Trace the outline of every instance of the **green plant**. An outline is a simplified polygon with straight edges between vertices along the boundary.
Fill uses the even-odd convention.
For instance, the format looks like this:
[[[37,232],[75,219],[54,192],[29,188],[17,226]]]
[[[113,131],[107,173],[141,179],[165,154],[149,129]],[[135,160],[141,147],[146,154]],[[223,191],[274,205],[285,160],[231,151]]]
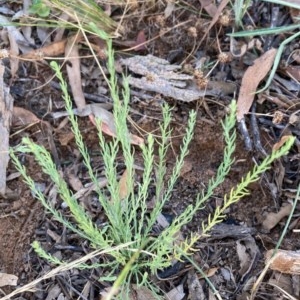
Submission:
[[[235,0],[232,6],[233,6],[234,16],[235,24],[237,27],[241,27],[243,26],[242,21],[242,19],[246,12],[248,8],[251,3],[251,1],[249,0]]]
[[[214,212],[203,225],[202,233],[192,235],[179,245],[176,237],[182,226],[189,223],[197,211],[201,209],[217,187],[223,182],[232,165],[236,139],[235,126],[236,102],[232,101],[230,105],[230,112],[223,124],[225,148],[223,161],[218,169],[216,177],[210,180],[206,191],[199,194],[193,205],[189,205],[183,213],[175,218],[172,223],[154,238],[153,233],[153,228],[166,203],[170,200],[174,186],[179,176],[185,157],[188,153],[188,146],[192,139],[196,118],[196,112],[191,111],[181,149],[170,177],[166,182],[166,157],[172,132],[170,131],[171,111],[167,105],[162,108],[163,120],[160,125],[161,137],[158,141],[150,134],[147,139],[147,143],[141,146],[144,163],[142,182],[135,182],[134,156],[135,152],[130,143],[127,121],[129,110],[130,91],[128,82],[124,76],[122,94],[118,89],[117,80],[114,64],[114,54],[111,41],[106,34],[100,32],[95,26],[91,26],[95,34],[99,34],[107,43],[107,67],[110,74],[109,81],[109,86],[113,103],[116,132],[116,136],[112,141],[107,142],[101,131],[101,122],[97,121],[99,142],[106,176],[108,180],[107,188],[109,195],[105,194],[99,187],[97,177],[92,168],[89,154],[80,132],[77,120],[72,111],[72,105],[63,76],[58,65],[53,61],[51,65],[60,81],[63,94],[76,142],[91,180],[97,187],[97,195],[106,215],[107,221],[105,227],[100,229],[94,224],[81,205],[76,201],[66,183],[60,175],[50,155],[45,148],[38,145],[28,138],[24,138],[21,144],[10,150],[12,160],[37,199],[39,199],[48,212],[71,231],[75,232],[90,243],[91,248],[100,249],[111,249],[109,258],[95,266],[82,264],[79,268],[89,268],[101,266],[107,270],[107,274],[100,280],[115,281],[110,297],[120,288],[128,294],[131,282],[147,286],[156,294],[156,289],[151,283],[149,274],[155,274],[157,270],[169,267],[174,259],[181,259],[182,255],[191,255],[195,242],[208,233],[213,226],[223,220],[226,209],[242,197],[248,194],[247,186],[252,182],[258,180],[260,174],[268,169],[273,161],[286,153],[295,140],[291,137],[279,150],[275,151],[258,166],[253,169],[229,195],[225,196],[223,205]],[[33,154],[37,162],[55,185],[62,200],[68,205],[72,218],[68,220],[54,207],[47,201],[47,197],[37,189],[33,180],[27,173],[25,168],[18,159],[19,154]],[[122,153],[127,174],[126,184],[127,192],[123,199],[120,199],[120,189],[117,177],[116,163],[117,156]],[[153,173],[156,173],[155,184],[155,201],[153,209],[149,212],[148,207],[149,190]],[[36,252],[42,257],[54,264],[62,263],[42,250],[40,245],[36,241],[33,245]],[[130,247],[114,250],[116,246],[132,242]],[[157,147],[157,161],[154,157],[155,144]]]
[[[39,16],[40,17],[48,17],[50,13],[50,9],[47,5],[42,2],[42,0],[34,0],[32,3],[31,8],[30,6],[29,13],[31,14],[35,14]]]
[[[34,0],[29,10],[29,14],[38,16],[36,17],[28,17],[28,22],[25,24],[17,23],[17,25],[35,26],[38,21],[39,26],[52,27],[57,27],[61,28],[64,27],[70,29],[78,29],[77,23],[80,23],[82,27],[88,31],[88,23],[93,22],[99,28],[110,34],[116,34],[115,30],[120,29],[121,26],[108,16],[98,4],[93,0]],[[116,2],[119,4],[124,4],[121,0]],[[60,18],[63,13],[66,17]]]

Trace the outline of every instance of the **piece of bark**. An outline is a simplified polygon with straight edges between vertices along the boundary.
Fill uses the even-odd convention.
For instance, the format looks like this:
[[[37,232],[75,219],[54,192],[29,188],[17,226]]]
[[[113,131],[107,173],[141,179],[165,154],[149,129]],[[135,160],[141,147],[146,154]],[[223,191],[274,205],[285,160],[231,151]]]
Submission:
[[[274,249],[272,249],[267,251],[265,255],[266,259],[266,263],[268,263],[271,259],[270,265],[270,269],[281,272],[281,273],[290,274],[295,274],[299,275],[300,273],[300,253],[297,251],[291,251],[278,249],[274,256],[272,258],[273,252],[274,254]]]
[[[13,99],[9,92],[9,89],[4,82],[3,78],[5,67],[0,63],[0,195],[5,196],[6,188],[6,171],[9,160],[9,136],[11,120],[12,115],[13,103]]]
[[[251,227],[247,227],[243,226],[230,224],[220,223],[213,227],[209,234],[209,240],[220,239],[229,238],[240,239],[256,234],[256,229]]]
[[[216,96],[233,94],[235,90],[235,85],[229,82],[210,81],[205,89],[200,89],[196,84],[192,75],[182,73],[182,68],[180,65],[170,64],[167,60],[156,57],[152,55],[142,56],[136,56],[120,60],[121,65],[126,66],[133,74],[127,79],[130,85],[144,91],[148,91],[158,93],[162,95],[186,102],[197,100],[206,95]]]

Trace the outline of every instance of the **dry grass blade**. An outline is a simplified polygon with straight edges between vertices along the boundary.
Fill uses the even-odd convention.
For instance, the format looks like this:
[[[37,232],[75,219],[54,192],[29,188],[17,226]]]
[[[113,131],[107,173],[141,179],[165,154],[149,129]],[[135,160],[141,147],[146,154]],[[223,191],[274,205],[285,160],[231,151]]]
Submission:
[[[293,300],[297,300],[299,298],[296,298],[291,295],[286,291],[279,286],[271,283],[267,283],[270,285],[274,287],[284,294],[285,295],[285,299]]]

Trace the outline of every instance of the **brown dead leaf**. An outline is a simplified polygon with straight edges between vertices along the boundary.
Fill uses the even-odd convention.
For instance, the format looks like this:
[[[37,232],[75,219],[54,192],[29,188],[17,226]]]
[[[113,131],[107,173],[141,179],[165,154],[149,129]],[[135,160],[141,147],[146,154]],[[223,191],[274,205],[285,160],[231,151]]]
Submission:
[[[147,49],[145,45],[146,43],[146,37],[145,32],[146,31],[142,30],[140,31],[139,31],[137,36],[135,46],[134,51],[138,51],[145,50]]]
[[[300,22],[300,9],[289,7],[290,15],[294,23],[299,24]],[[300,4],[299,0],[295,1],[292,1],[293,2],[291,3],[298,4],[300,8]],[[288,1],[288,2],[292,2],[290,1]]]
[[[25,59],[29,59],[36,60],[44,59],[44,57],[52,57],[59,56],[63,54],[64,54],[65,48],[67,43],[67,39],[62,40],[57,42],[54,42],[39,49],[33,50],[25,54],[21,55],[21,58]]]
[[[278,213],[272,213],[274,212],[268,213],[268,214],[262,224],[263,228],[269,231],[270,230],[276,226],[283,218],[289,215],[292,209],[292,205],[291,204],[287,204],[287,205],[281,207]]]
[[[17,284],[18,277],[14,275],[5,273],[0,273],[0,287],[7,286],[16,286]]]
[[[37,123],[41,121],[37,116],[28,110],[27,110],[23,108],[14,106],[13,108],[12,117],[12,125],[15,126],[24,126],[29,125],[35,123]]]
[[[119,198],[120,200],[124,199],[128,195],[128,191],[127,182],[128,174],[127,170],[125,170],[122,175],[119,182]]]
[[[251,269],[251,267],[257,256],[260,252],[255,240],[252,236],[248,236],[248,237],[240,241],[239,239],[236,243],[237,245],[237,253],[239,258],[240,264],[239,274],[241,277],[247,275]]]
[[[251,39],[248,43],[246,43],[243,41],[237,41],[235,38],[231,37],[230,38],[230,52],[233,57],[243,57],[247,51],[255,47],[255,48],[261,50],[262,52],[262,45],[261,41],[257,38],[255,38]]]
[[[299,123],[300,125],[300,120],[299,111],[297,111],[293,112],[289,117],[289,119],[288,123],[294,126],[298,127]]]
[[[275,143],[273,147],[272,146],[272,151],[276,151],[280,149],[286,142],[291,136],[289,135],[284,135],[286,136],[282,136],[279,142]]]
[[[205,273],[207,277],[211,277],[214,276],[219,269],[220,268],[214,267],[212,268],[211,268],[206,271],[205,272]]]
[[[300,49],[298,49],[294,51],[292,55],[292,58],[294,62],[300,64]]]
[[[133,284],[131,285],[132,291],[130,297],[131,300],[156,300],[157,298],[153,293],[151,290],[144,286],[140,286]]]
[[[300,253],[296,251],[294,251],[278,250],[274,256],[273,258],[272,256],[274,252],[274,249],[271,250],[268,250],[265,256],[266,260],[266,264],[267,264],[271,258],[271,262],[270,267],[273,270],[289,274],[295,274],[299,275],[300,273]]]
[[[214,17],[217,13],[217,7],[214,2],[215,1],[209,0],[199,0],[200,3],[204,10],[208,13],[210,17],[214,18]]]
[[[101,121],[101,131],[106,134],[112,137],[116,137],[116,131],[113,114],[103,107],[102,103],[96,103],[87,105],[82,109],[73,109],[74,114],[82,117],[85,116],[89,116],[90,120],[91,120],[92,124],[96,126],[96,122],[95,117]],[[144,139],[128,132],[128,134],[130,141],[133,145],[140,145],[144,144]],[[51,114],[53,118],[57,118],[67,116],[68,112],[64,111],[62,112],[56,112]]]
[[[248,113],[254,99],[255,93],[260,82],[264,78],[271,68],[275,58],[278,49],[271,49],[266,52],[261,56],[254,61],[253,65],[248,68],[245,73],[243,77],[239,95],[237,103],[237,119],[239,123],[244,117],[244,115]]]
[[[166,294],[166,299],[179,300],[183,299],[185,296],[184,287],[183,289],[183,284],[181,284],[175,287]]]
[[[240,263],[240,268],[239,273],[241,276],[245,274],[249,267],[251,262],[251,258],[247,250],[246,246],[239,241],[237,241],[236,244],[237,245],[236,249]]]
[[[59,141],[62,146],[67,146],[71,140],[73,140],[75,136],[73,132],[70,132],[66,133],[59,135]]]
[[[213,19],[211,20],[210,24],[206,30],[202,38],[198,44],[200,46],[201,44],[206,38],[210,30],[216,23],[218,21],[221,14],[223,10],[229,2],[229,0],[222,0],[216,11],[212,16]],[[208,6],[208,1],[204,1],[206,5],[207,8]],[[210,7],[210,12],[212,13],[213,10],[211,6]],[[202,2],[201,0],[200,2]]]
[[[19,53],[19,49],[18,44],[15,38],[16,38],[12,31],[8,31],[8,35],[10,44],[10,63],[11,75],[12,79],[16,77],[15,76],[18,70],[19,66],[19,59],[18,57]]]
[[[129,134],[131,144],[141,146],[144,144],[144,139],[138,136],[133,134]]]
[[[180,177],[183,177],[184,178],[186,174],[188,174],[191,170],[192,172],[193,166],[193,162],[189,160],[184,160],[184,163],[180,171]]]
[[[94,105],[92,104],[89,106],[91,110],[91,114],[89,114],[89,117],[91,121],[95,126],[96,124],[94,117],[95,117],[101,120],[102,124],[101,125],[101,130],[106,134],[110,136],[115,137],[116,135],[116,130],[114,122],[114,118],[113,114],[104,109],[98,105],[96,104]],[[140,145],[144,144],[144,139],[141,138],[133,134],[129,133],[130,142],[135,145]]]
[[[73,190],[77,192],[83,188],[83,185],[79,178],[73,173],[72,174],[70,170],[68,173],[67,171],[67,178],[68,182],[72,188]]]
[[[63,26],[60,28],[56,28],[55,36],[53,40],[55,41],[53,42],[56,42],[61,41],[66,30]],[[64,12],[62,13],[61,13],[59,17],[58,16],[59,20],[64,21],[68,21],[70,19],[70,15]]]
[[[300,66],[294,66],[290,65],[286,67],[285,71],[288,76],[299,82],[300,82]]]
[[[167,5],[164,11],[164,16],[166,19],[172,14],[175,9],[175,1],[167,1]]]
[[[66,47],[67,43],[71,40],[74,43],[79,43],[83,39],[82,35],[78,35],[67,38],[69,39],[56,40],[52,43],[38,49],[30,51],[25,54],[21,55],[20,57],[24,59],[30,59],[35,60],[46,59],[46,58],[50,59],[50,58],[63,55],[64,53],[68,54],[68,51],[66,51]],[[70,58],[71,57],[73,55],[69,54]]]
[[[72,92],[74,100],[78,109],[81,110],[85,108],[86,104],[85,98],[84,95],[82,88],[79,53],[78,46],[78,41],[76,36],[72,36],[74,37],[69,38],[67,44],[66,43],[65,54],[66,58],[68,61],[66,65],[66,67],[68,75],[69,82]]]

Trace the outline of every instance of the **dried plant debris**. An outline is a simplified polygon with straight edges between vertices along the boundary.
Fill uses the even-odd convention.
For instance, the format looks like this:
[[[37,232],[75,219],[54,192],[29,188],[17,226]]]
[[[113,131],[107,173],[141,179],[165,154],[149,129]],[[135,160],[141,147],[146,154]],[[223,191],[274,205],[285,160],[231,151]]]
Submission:
[[[252,227],[248,227],[244,225],[236,225],[232,224],[220,223],[213,227],[213,228],[210,233],[210,235],[208,239],[209,241],[217,239],[232,238],[237,239],[246,238],[256,234],[257,230],[256,229]]]
[[[263,221],[262,225],[265,230],[269,231],[277,225],[283,218],[288,216],[291,213],[292,209],[292,205],[288,203],[285,205],[283,205],[277,213],[270,212],[265,216],[265,220]]]
[[[244,118],[244,115],[248,113],[254,99],[256,90],[260,82],[266,75],[270,70],[273,64],[277,51],[276,49],[271,49],[259,57],[254,61],[253,65],[248,68],[243,76],[242,83],[237,104],[238,106],[237,118],[239,122]]]
[[[300,273],[300,253],[299,251],[295,251],[279,250],[276,252],[274,256],[273,257],[274,250],[275,249],[267,251],[267,252],[265,256],[266,258],[266,262],[267,264],[270,260],[270,268],[273,270],[280,271],[278,272],[290,274],[295,274],[299,275]]]
[[[5,195],[6,189],[6,171],[9,160],[9,140],[10,126],[12,115],[13,103],[13,99],[9,92],[9,87],[5,83],[3,78],[5,67],[2,65],[0,65],[0,124],[0,165],[0,195]]]
[[[7,286],[15,286],[17,285],[18,277],[12,274],[2,273],[0,273],[0,287]]]
[[[205,96],[205,95],[216,96],[232,94],[235,90],[235,85],[230,83],[223,84],[224,82],[210,81],[205,89],[200,89],[193,80],[195,78],[191,75],[181,73],[182,69],[181,65],[170,64],[167,60],[156,57],[152,55],[148,55],[146,56],[136,56],[120,60],[121,65],[126,66],[134,74],[129,79],[129,84],[133,87],[151,92],[159,93],[167,97],[168,97],[187,102],[193,101]],[[135,73],[138,76],[134,76]]]

